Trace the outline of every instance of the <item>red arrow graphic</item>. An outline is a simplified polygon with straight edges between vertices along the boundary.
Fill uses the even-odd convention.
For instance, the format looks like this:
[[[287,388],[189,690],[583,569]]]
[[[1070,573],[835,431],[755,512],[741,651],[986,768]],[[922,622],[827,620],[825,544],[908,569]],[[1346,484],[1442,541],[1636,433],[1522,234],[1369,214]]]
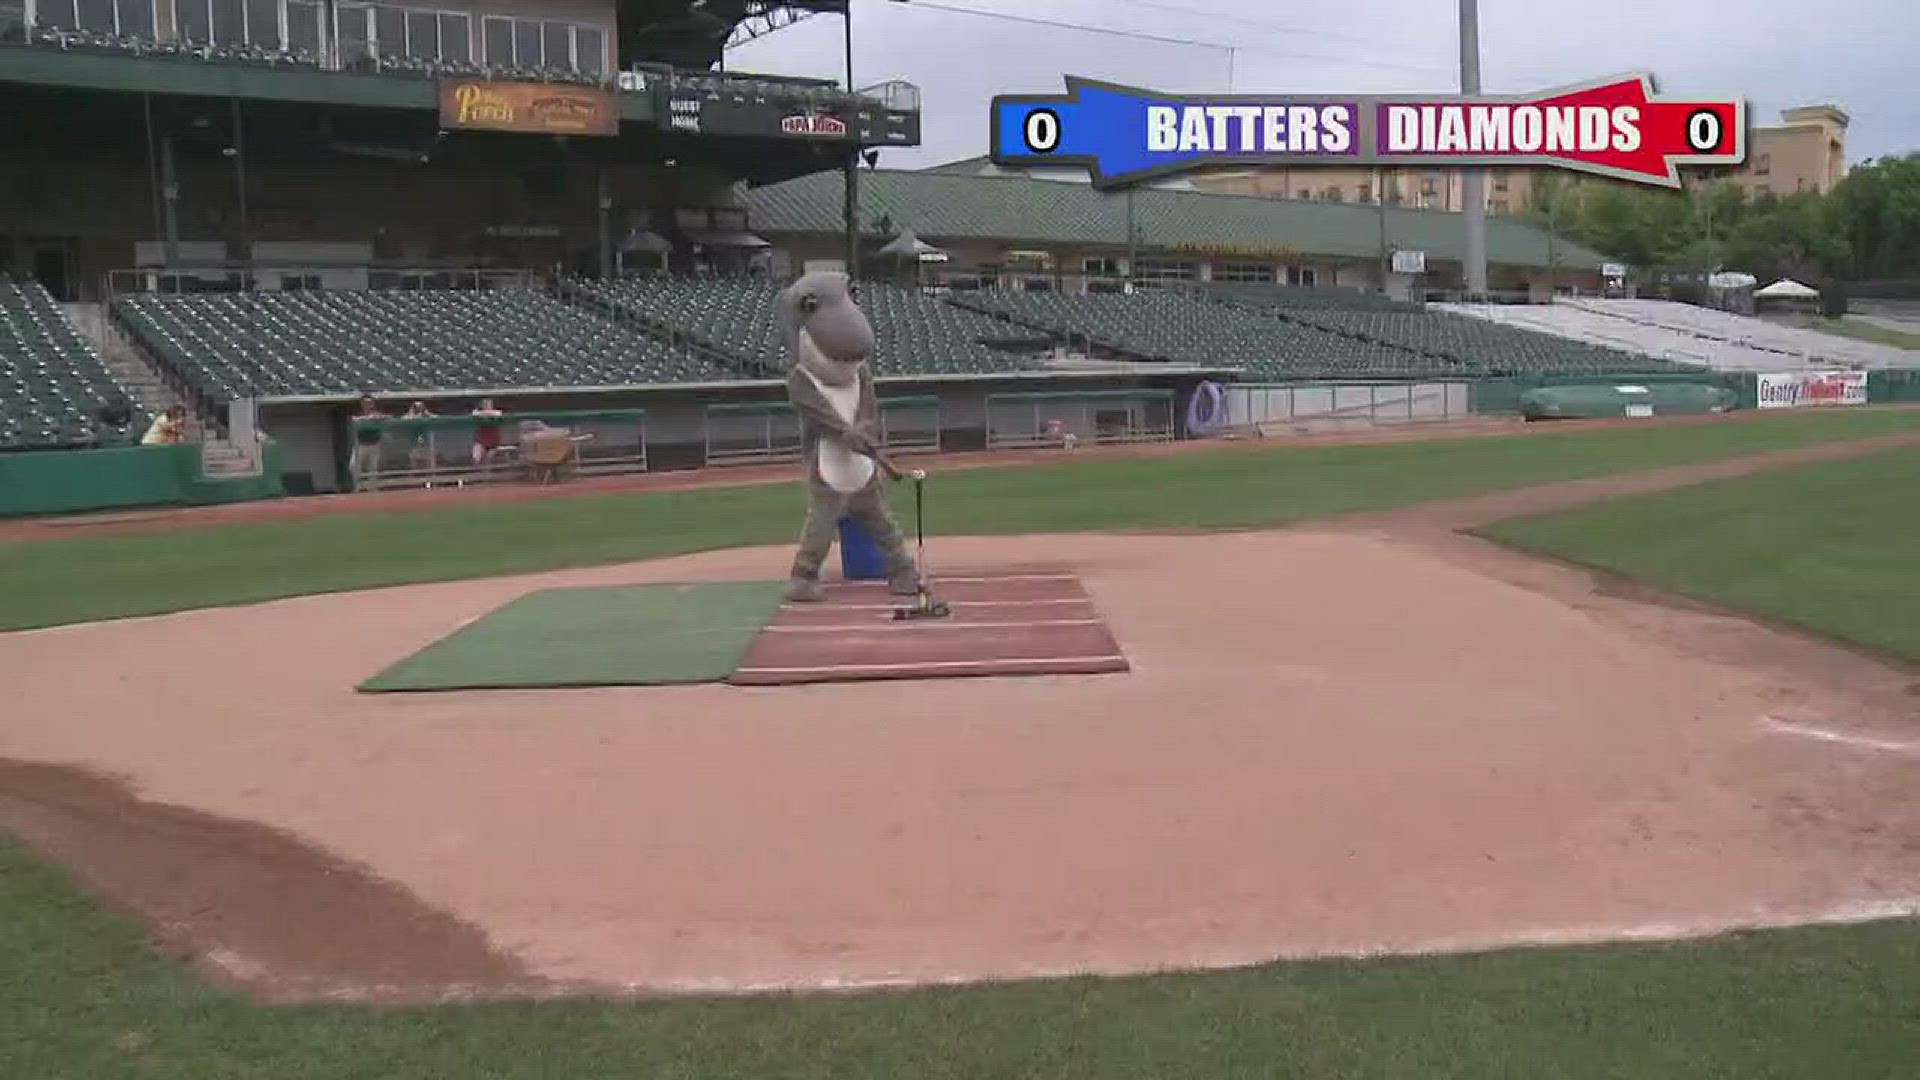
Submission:
[[[1457,164],[1550,165],[1665,186],[1679,187],[1677,164],[1738,164],[1745,160],[1746,107],[1740,101],[1670,101],[1651,94],[1646,76],[1634,76],[1532,98],[1387,99],[1377,104],[1374,151],[1382,158],[1403,161],[1435,158]]]

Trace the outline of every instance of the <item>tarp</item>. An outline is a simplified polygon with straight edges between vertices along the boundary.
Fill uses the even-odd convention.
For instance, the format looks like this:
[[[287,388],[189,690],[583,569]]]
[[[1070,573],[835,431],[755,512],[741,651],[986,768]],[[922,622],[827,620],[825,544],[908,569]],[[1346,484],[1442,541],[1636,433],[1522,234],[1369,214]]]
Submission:
[[[1647,417],[1659,415],[1693,415],[1725,412],[1734,408],[1737,400],[1735,392],[1723,386],[1707,383],[1621,381],[1616,384],[1575,384],[1541,387],[1520,394],[1520,412],[1528,419],[1589,419],[1609,417]]]
[[[1819,291],[1791,279],[1781,279],[1755,292],[1755,297],[1760,299],[1781,298],[1810,299],[1820,296]]]

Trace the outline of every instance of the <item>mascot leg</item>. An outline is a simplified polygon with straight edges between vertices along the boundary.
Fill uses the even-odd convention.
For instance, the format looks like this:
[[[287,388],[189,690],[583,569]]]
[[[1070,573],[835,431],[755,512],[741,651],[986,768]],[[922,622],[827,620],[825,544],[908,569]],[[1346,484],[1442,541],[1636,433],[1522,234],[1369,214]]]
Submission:
[[[808,512],[790,574],[790,582],[786,597],[789,601],[810,602],[825,598],[819,580],[822,566],[835,539],[838,522],[843,513],[843,501],[813,489],[809,499]]]
[[[847,510],[871,535],[885,558],[888,574],[889,592],[898,596],[913,596],[921,590],[921,579],[912,554],[908,551],[904,535],[889,511],[884,499],[882,485],[877,481],[849,500]]]

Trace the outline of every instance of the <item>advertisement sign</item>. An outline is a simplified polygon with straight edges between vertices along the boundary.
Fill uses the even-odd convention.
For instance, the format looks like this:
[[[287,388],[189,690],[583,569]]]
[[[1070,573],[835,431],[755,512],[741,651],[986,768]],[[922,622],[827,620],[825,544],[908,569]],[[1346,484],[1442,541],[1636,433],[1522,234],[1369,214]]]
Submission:
[[[1845,405],[1863,405],[1867,403],[1867,373],[1856,371],[1826,371],[1780,374],[1761,374],[1757,379],[1758,405],[1761,409]]]
[[[1402,274],[1421,274],[1425,272],[1425,251],[1417,251],[1395,250],[1391,256],[1391,264],[1392,272]]]
[[[836,138],[844,138],[849,130],[846,122],[836,117],[817,113],[789,115],[780,121],[780,129],[783,134]]]
[[[505,82],[473,79],[469,80],[443,80],[439,85],[440,124],[445,128],[555,135],[617,136],[619,109],[614,93],[600,87],[539,83]]]

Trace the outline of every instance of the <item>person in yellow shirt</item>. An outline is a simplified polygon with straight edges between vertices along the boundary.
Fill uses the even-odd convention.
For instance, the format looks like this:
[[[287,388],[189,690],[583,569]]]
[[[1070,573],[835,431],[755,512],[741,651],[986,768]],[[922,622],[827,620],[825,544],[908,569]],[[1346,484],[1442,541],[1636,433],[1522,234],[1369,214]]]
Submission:
[[[176,405],[170,407],[157,416],[141,440],[143,445],[174,445],[182,442],[184,438],[185,416],[184,408]]]

